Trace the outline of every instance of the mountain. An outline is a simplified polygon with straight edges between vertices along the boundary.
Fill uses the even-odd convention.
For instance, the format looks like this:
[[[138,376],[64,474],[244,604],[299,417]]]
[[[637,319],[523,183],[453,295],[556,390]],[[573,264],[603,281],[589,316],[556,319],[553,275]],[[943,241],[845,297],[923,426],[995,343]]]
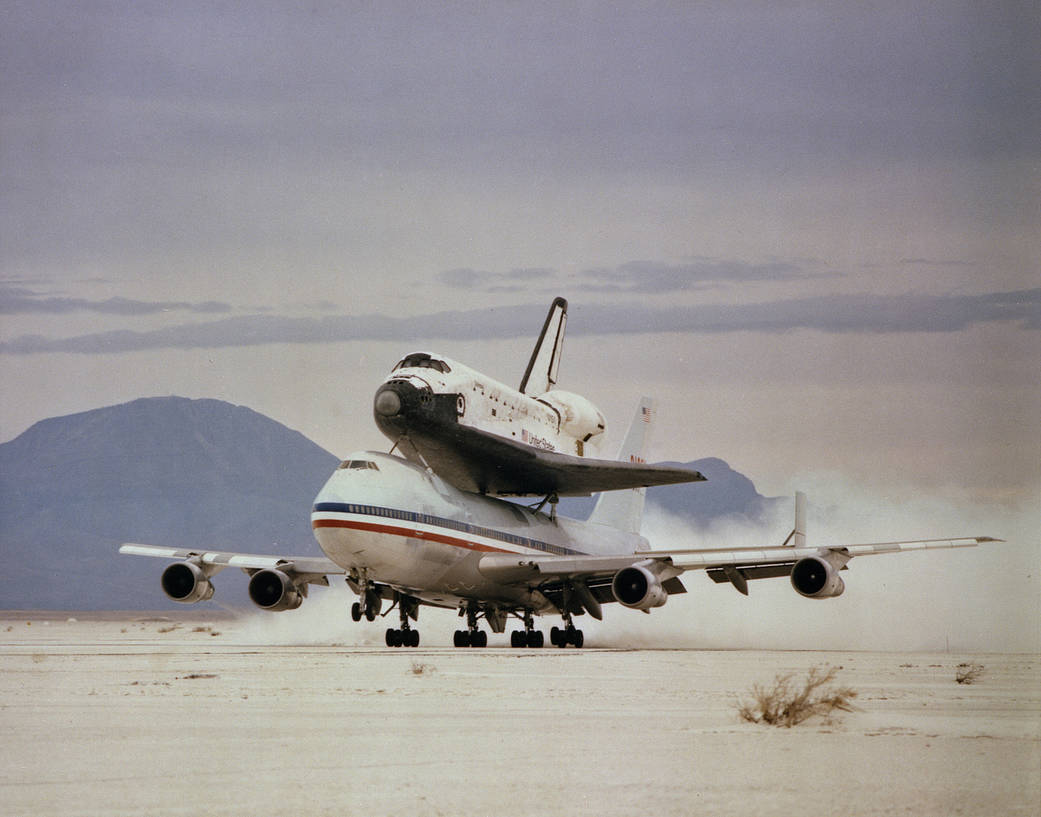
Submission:
[[[780,499],[761,496],[748,477],[734,470],[724,460],[717,458],[704,458],[684,463],[666,461],[665,465],[699,471],[707,478],[705,482],[649,487],[647,493],[647,509],[657,507],[680,519],[702,527],[723,517],[740,517],[756,521],[764,519]],[[596,497],[562,499],[559,506],[560,513],[582,519],[589,517]]]
[[[118,544],[129,541],[163,545],[279,554],[322,555],[311,531],[309,509],[316,494],[339,460],[299,433],[247,408],[220,401],[172,397],[135,400],[129,403],[41,421],[15,439],[0,446],[0,544],[4,567],[0,582],[0,609],[176,609],[158,587],[165,560],[119,556]],[[707,475],[709,482],[650,488],[647,502],[699,525],[729,514],[757,518],[775,501],[759,495],[752,482],[719,459],[704,459],[684,464]],[[218,582],[214,603],[248,606],[244,575]],[[568,499],[561,501],[560,513],[584,519],[594,499]]]
[[[134,541],[166,545],[321,555],[310,529],[309,508],[317,492],[339,460],[297,432],[247,408],[219,401],[171,397],[147,399],[39,422],[13,440],[0,446],[0,535],[5,567],[0,584],[0,608],[151,609],[172,607],[157,587],[163,561],[119,556],[115,550],[121,542]],[[227,582],[245,600],[245,582]],[[220,602],[234,600],[222,585]]]

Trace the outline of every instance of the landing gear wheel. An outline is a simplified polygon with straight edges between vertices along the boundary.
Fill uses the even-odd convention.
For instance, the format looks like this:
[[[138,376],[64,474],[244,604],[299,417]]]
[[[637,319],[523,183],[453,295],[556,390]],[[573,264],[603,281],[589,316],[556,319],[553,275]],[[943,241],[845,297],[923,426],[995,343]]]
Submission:
[[[524,631],[514,630],[516,631],[511,632],[511,647],[516,648],[521,648],[526,646],[526,640]]]
[[[388,647],[418,647],[420,642],[420,636],[418,630],[406,629],[399,630],[390,628],[386,632],[386,643]]]
[[[371,622],[375,620],[376,615],[376,611],[370,607],[365,610],[364,614],[367,621]]]
[[[469,635],[470,647],[477,648],[483,648],[487,647],[488,640],[488,636],[486,631],[477,630],[467,634]]]
[[[578,648],[582,648],[584,644],[584,635],[583,631],[574,627],[569,625],[566,629],[561,630],[555,627],[550,631],[551,643],[557,647],[564,648],[570,644]]]
[[[362,615],[361,606],[359,602],[354,602],[351,607],[351,617],[354,622],[360,622]]]
[[[525,633],[526,646],[530,648],[542,648],[544,645],[544,635],[542,631],[530,630]]]
[[[453,643],[455,647],[470,647],[470,632],[465,630],[457,630],[454,634]]]

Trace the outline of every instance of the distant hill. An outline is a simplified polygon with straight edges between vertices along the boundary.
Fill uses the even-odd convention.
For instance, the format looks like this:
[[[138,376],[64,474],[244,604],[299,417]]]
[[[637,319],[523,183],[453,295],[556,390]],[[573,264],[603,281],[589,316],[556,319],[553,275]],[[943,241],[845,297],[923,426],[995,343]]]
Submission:
[[[0,609],[174,609],[158,587],[165,560],[119,556],[118,544],[133,541],[164,545],[256,552],[322,555],[310,528],[309,507],[339,459],[299,433],[247,408],[220,401],[170,397],[135,400],[129,403],[41,421],[10,442],[0,445],[0,546],[5,567],[0,578]],[[649,489],[648,501],[681,518],[702,524],[730,514],[758,518],[773,501],[759,495],[751,481],[718,459],[704,459],[684,464],[705,473],[709,482]],[[213,604],[248,605],[245,576],[238,581],[219,581]],[[563,499],[560,513],[581,518],[588,515],[593,499]]]
[[[717,458],[704,458],[684,463],[668,462],[663,464],[700,471],[706,478],[705,482],[650,487],[647,493],[647,508],[658,507],[681,519],[701,527],[724,517],[741,517],[756,521],[763,519],[780,499],[761,496],[748,477],[732,469],[724,460]],[[562,499],[559,508],[560,513],[582,519],[587,518],[595,502],[595,497]]]
[[[163,560],[119,556],[115,549],[124,541],[273,553],[288,552],[321,555],[310,529],[309,507],[315,495],[339,460],[302,435],[250,409],[220,401],[172,397],[147,399],[39,422],[13,440],[0,446],[0,534],[5,566],[0,583],[0,608],[153,609],[172,607],[157,586]],[[234,583],[245,602],[244,581]],[[220,601],[234,601],[222,586]]]

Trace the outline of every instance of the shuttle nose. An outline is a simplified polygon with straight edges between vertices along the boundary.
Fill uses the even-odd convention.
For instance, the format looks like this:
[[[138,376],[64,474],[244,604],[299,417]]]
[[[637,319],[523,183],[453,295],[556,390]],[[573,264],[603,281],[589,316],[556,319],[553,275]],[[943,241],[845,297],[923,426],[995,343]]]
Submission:
[[[378,391],[375,397],[374,408],[378,414],[387,417],[393,417],[400,413],[402,406],[401,399],[396,390],[385,386]]]

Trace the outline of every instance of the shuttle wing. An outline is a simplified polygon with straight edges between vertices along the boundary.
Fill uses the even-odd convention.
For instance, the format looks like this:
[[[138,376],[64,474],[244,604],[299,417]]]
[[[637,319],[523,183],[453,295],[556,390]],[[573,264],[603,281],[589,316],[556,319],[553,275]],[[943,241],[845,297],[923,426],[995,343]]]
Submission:
[[[473,428],[465,428],[450,439],[427,437],[414,434],[399,445],[408,458],[430,467],[445,480],[461,490],[503,496],[528,496],[533,495],[584,496],[603,491],[700,481],[706,478],[699,472],[670,466],[581,457],[535,449],[530,446]]]

